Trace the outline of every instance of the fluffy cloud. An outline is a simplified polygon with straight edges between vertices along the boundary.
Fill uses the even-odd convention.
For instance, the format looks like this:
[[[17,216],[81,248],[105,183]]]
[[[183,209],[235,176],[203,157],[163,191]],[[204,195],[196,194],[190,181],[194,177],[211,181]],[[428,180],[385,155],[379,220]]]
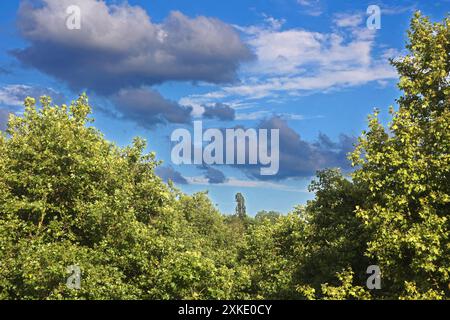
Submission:
[[[217,103],[212,106],[205,106],[203,116],[206,118],[215,118],[224,121],[231,121],[235,119],[235,110],[229,106],[225,104],[221,103]]]
[[[375,32],[365,29],[354,29],[349,36],[338,32],[328,33],[313,32],[301,29],[275,30],[271,28],[244,28],[243,31],[249,35],[249,43],[259,59],[248,68],[249,73],[256,75],[277,76],[275,79],[285,76],[290,76],[295,78],[316,78],[323,79],[324,75],[334,72],[365,70],[369,71],[375,67],[371,53],[374,42]],[[346,20],[347,24],[356,22]],[[331,86],[328,82],[324,87]]]
[[[164,98],[159,92],[146,88],[141,88],[137,89],[122,89],[116,94],[112,96],[112,100],[115,104],[117,109],[122,115],[126,119],[132,120],[145,128],[152,128],[155,124],[162,123],[188,123],[191,119],[190,115],[192,108],[179,105],[177,102],[171,101]]]
[[[160,166],[155,169],[155,173],[164,181],[168,182],[170,180],[178,184],[186,184],[188,183],[186,179],[179,172],[175,170],[171,167],[164,166]]]
[[[233,28],[220,20],[201,16],[192,19],[179,12],[173,12],[161,23],[152,22],[145,10],[138,6],[107,4],[103,1],[95,0],[42,0],[40,5],[34,5],[29,1],[22,1],[18,14],[18,26],[21,33],[30,44],[27,48],[12,52],[20,61],[66,82],[74,89],[90,88],[104,94],[111,94],[122,88],[137,87],[156,84],[171,80],[190,81],[203,81],[215,83],[228,82],[236,79],[236,71],[241,62],[252,58],[252,54]],[[75,4],[81,8],[81,30],[71,30],[66,27],[66,8]]]

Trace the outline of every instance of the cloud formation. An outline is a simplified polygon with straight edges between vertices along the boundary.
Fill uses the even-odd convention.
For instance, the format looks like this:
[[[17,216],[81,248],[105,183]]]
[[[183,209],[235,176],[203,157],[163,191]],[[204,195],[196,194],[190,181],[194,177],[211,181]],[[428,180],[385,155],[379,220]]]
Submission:
[[[334,15],[333,22],[339,27],[349,27],[353,28],[359,26],[363,21],[364,15],[361,13],[339,13]]]
[[[201,16],[190,18],[177,11],[172,12],[162,23],[154,23],[143,8],[125,3],[119,5],[106,3],[98,0],[42,0],[38,6],[28,0],[21,1],[18,16],[18,27],[23,37],[31,44],[24,49],[14,50],[13,54],[24,64],[35,68],[64,81],[73,89],[78,90],[88,88],[102,94],[112,94],[120,89],[145,85],[159,84],[166,81],[204,81],[214,83],[230,82],[236,79],[236,72],[241,62],[252,59],[252,54],[233,27],[217,19]],[[81,30],[69,30],[66,26],[66,8],[75,4],[81,8]]]
[[[156,176],[157,174],[163,181],[167,182],[170,180],[175,183],[180,184],[188,184],[188,181],[181,175],[182,174],[169,166],[160,166],[155,169]]]
[[[276,182],[265,181],[251,180],[245,180],[233,177],[229,177],[231,178],[227,178],[225,182],[217,185],[221,187],[244,188],[261,188],[273,190],[280,190],[289,192],[306,193],[310,192],[307,189],[295,187]],[[208,179],[202,176],[196,176],[192,177],[186,177],[189,184],[194,185],[199,185],[210,186]]]
[[[148,88],[140,88],[138,89],[123,89],[121,90],[111,98],[115,105],[117,110],[122,114],[123,118],[131,120],[145,128],[152,128],[155,124],[164,123],[188,123],[191,119],[191,107],[181,106],[176,102],[165,99],[159,92]]]
[[[284,29],[279,25],[275,27],[271,24],[239,27],[249,45],[257,56],[257,60],[242,66],[243,73],[240,84],[224,85],[218,90],[199,95],[187,97],[193,102],[212,103],[219,101],[229,104],[231,99],[243,103],[268,98],[277,99],[281,96],[294,97],[301,95],[363,85],[372,82],[384,82],[399,76],[387,59],[395,56],[388,56],[395,51],[388,48],[382,48],[378,51],[374,51],[376,31],[365,28],[362,22],[362,17],[357,14],[339,14],[334,17],[333,24],[333,31],[329,33],[319,32],[297,28]]]
[[[235,119],[235,110],[228,105],[221,103],[216,103],[212,106],[204,106],[204,111],[203,116],[206,118],[215,118],[224,121],[231,121]]]
[[[204,166],[199,166],[199,169],[205,171],[204,177],[208,183],[213,184],[221,184],[226,182],[227,180],[225,176],[222,171],[216,169],[211,167],[212,166],[202,165]]]
[[[307,15],[314,16],[320,16],[323,12],[323,10],[322,5],[320,0],[297,0],[297,2],[302,8],[302,12],[306,13]]]
[[[333,140],[327,135],[323,133],[319,134],[316,140],[312,141],[306,141],[292,128],[288,124],[287,119],[281,115],[274,115],[260,122],[257,129],[279,129],[279,172],[275,175],[262,176],[260,173],[261,164],[226,165],[236,169],[241,170],[252,181],[258,181],[278,183],[284,180],[308,178],[315,176],[318,170],[337,167],[345,171],[351,170],[351,166],[350,162],[347,158],[348,154],[353,150],[357,139],[354,137],[343,134],[339,135],[337,141]],[[196,167],[203,172],[203,176],[193,177],[184,177],[180,183],[199,184],[211,184],[230,185],[229,183],[231,178],[226,177],[223,172],[215,167],[204,164]],[[171,168],[163,172],[167,175],[175,175],[176,180],[181,178]],[[247,143],[246,148],[246,159],[249,159],[249,149]],[[236,126],[236,128],[248,129],[242,126]],[[270,138],[269,140],[269,153],[270,151]],[[223,149],[224,155],[227,150]]]
[[[353,146],[356,141],[356,138],[341,134],[338,141],[332,141],[326,134],[320,134],[317,141],[311,142],[303,140],[299,134],[289,126],[286,120],[278,116],[274,116],[261,122],[258,128],[265,129],[279,129],[279,150],[280,154],[279,171],[276,175],[270,176],[260,176],[259,166],[237,166],[254,179],[267,180],[281,180],[289,178],[308,178],[314,176],[317,170],[333,167],[338,167],[344,170],[350,169],[350,164],[347,158],[347,154],[353,150]]]

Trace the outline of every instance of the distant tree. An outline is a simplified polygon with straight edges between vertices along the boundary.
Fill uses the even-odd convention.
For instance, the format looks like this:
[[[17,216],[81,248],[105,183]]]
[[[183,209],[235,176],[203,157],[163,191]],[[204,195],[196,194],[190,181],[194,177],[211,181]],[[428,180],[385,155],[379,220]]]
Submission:
[[[236,208],[236,216],[244,220],[247,216],[246,211],[245,200],[242,194],[241,193],[237,193],[235,197],[236,203],[237,203]]]
[[[272,220],[265,218],[257,222],[249,225],[245,237],[245,244],[241,255],[243,264],[248,266],[250,272],[251,286],[247,289],[253,299],[294,299],[302,296],[297,293],[292,277],[298,265],[298,255],[296,251],[303,241],[305,225],[298,214],[294,213],[282,216],[272,221]]]
[[[276,211],[270,210],[272,211],[260,210],[255,216],[255,221],[259,222],[264,220],[266,219],[272,222],[275,222],[281,215],[281,213]]]

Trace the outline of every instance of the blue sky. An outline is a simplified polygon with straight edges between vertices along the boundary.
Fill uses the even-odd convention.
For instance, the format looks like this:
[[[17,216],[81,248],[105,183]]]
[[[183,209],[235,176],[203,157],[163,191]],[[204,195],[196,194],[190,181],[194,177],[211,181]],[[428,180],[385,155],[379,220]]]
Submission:
[[[386,123],[389,119],[387,111],[400,94],[396,88],[397,75],[387,60],[403,54],[407,29],[413,12],[418,9],[435,21],[441,21],[450,10],[450,0],[432,1],[257,0],[221,1],[199,0],[148,0],[142,1],[52,0],[27,1],[9,0],[0,3],[0,129],[9,113],[21,113],[21,102],[25,96],[51,95],[56,103],[68,102],[85,90],[89,95],[97,127],[111,140],[122,146],[129,144],[134,136],[141,136],[149,142],[148,150],[155,151],[164,164],[158,172],[163,178],[174,180],[179,188],[188,193],[206,190],[223,213],[234,213],[234,193],[243,192],[250,215],[264,209],[286,212],[314,197],[306,189],[315,171],[327,167],[340,167],[347,173],[350,169],[344,155],[351,150],[354,140],[366,126],[367,115],[376,107],[382,111],[381,117]],[[260,177],[248,166],[216,166],[174,165],[171,161],[171,133],[178,128],[191,129],[194,120],[202,120],[204,128],[275,128],[280,130],[280,170],[276,176]],[[381,29],[369,30],[366,26],[368,5],[377,5],[381,10]],[[66,7],[76,4],[81,10],[81,29],[68,30]]]

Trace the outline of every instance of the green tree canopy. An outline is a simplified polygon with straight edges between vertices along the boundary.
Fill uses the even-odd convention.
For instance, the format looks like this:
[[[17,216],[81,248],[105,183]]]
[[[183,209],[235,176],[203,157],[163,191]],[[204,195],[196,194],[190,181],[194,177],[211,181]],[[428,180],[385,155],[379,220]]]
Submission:
[[[355,182],[365,185],[369,192],[366,202],[358,208],[358,216],[364,220],[366,230],[372,237],[368,244],[368,256],[377,261],[383,271],[383,279],[387,296],[408,298],[411,294],[416,296],[433,297],[449,296],[450,270],[450,80],[450,19],[445,19],[443,23],[432,23],[417,12],[411,23],[408,46],[409,54],[392,62],[400,76],[399,87],[404,93],[398,100],[398,111],[391,110],[393,119],[386,130],[379,121],[376,113],[370,119],[369,130],[363,134],[355,151],[352,156],[353,163],[360,168],[352,175]]]

